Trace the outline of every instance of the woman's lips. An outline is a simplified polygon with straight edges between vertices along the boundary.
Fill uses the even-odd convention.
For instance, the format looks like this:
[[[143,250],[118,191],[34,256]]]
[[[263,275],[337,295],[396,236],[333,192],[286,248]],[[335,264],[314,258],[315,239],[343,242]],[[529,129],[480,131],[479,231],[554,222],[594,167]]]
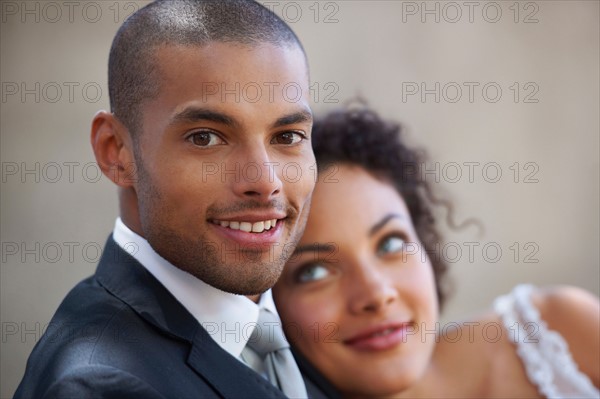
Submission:
[[[360,332],[349,339],[342,341],[347,345],[356,350],[363,351],[378,351],[390,349],[400,344],[405,342],[412,324],[409,322],[403,322],[401,323],[389,323],[369,328]]]

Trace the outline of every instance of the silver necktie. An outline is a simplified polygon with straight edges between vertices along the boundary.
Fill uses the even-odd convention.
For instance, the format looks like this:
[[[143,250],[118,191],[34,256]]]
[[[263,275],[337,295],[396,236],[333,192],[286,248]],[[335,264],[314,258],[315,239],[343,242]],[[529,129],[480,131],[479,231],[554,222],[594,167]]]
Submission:
[[[283,334],[280,322],[276,316],[267,310],[261,308],[257,325],[250,338],[247,345],[259,355],[264,360],[268,377],[271,383],[281,389],[285,395],[291,398],[307,398],[307,393],[303,379],[293,356],[291,352],[289,344]]]

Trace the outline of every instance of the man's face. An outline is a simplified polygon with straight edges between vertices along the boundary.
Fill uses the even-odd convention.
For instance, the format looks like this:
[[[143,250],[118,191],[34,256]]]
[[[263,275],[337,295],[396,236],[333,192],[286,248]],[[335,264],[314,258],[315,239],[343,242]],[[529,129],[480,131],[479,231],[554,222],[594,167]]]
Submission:
[[[228,43],[211,43],[205,46],[164,46],[156,54],[160,77],[158,96],[146,102],[141,108],[142,127],[135,146],[137,177],[135,187],[143,235],[160,255],[176,266],[215,287],[231,293],[250,295],[261,293],[273,285],[303,232],[316,173],[310,139],[312,119],[308,101],[308,75],[303,53],[297,48],[282,48],[267,44],[252,46]]]

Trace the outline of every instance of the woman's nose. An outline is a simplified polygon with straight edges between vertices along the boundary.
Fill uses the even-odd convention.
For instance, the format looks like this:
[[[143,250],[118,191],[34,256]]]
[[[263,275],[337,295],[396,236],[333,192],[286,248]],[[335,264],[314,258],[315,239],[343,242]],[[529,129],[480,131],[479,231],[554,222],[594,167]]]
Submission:
[[[365,313],[378,313],[384,311],[386,307],[397,301],[399,295],[398,290],[393,279],[384,270],[374,265],[369,265],[363,261],[359,268],[350,280],[350,298],[349,305],[351,312],[356,314]]]

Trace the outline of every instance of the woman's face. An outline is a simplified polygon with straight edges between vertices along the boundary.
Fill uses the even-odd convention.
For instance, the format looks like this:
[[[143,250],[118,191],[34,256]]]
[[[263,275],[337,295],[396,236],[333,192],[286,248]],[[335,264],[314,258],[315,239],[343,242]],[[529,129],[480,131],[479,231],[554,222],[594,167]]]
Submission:
[[[435,326],[438,311],[434,278],[431,266],[418,239],[405,202],[391,185],[377,179],[359,167],[341,165],[335,173],[328,171],[329,179],[317,183],[305,232],[294,254],[286,265],[283,273],[273,292],[289,341],[305,355],[318,370],[342,392],[349,395],[381,395],[398,392],[407,388],[422,375],[429,361],[435,341]]]

